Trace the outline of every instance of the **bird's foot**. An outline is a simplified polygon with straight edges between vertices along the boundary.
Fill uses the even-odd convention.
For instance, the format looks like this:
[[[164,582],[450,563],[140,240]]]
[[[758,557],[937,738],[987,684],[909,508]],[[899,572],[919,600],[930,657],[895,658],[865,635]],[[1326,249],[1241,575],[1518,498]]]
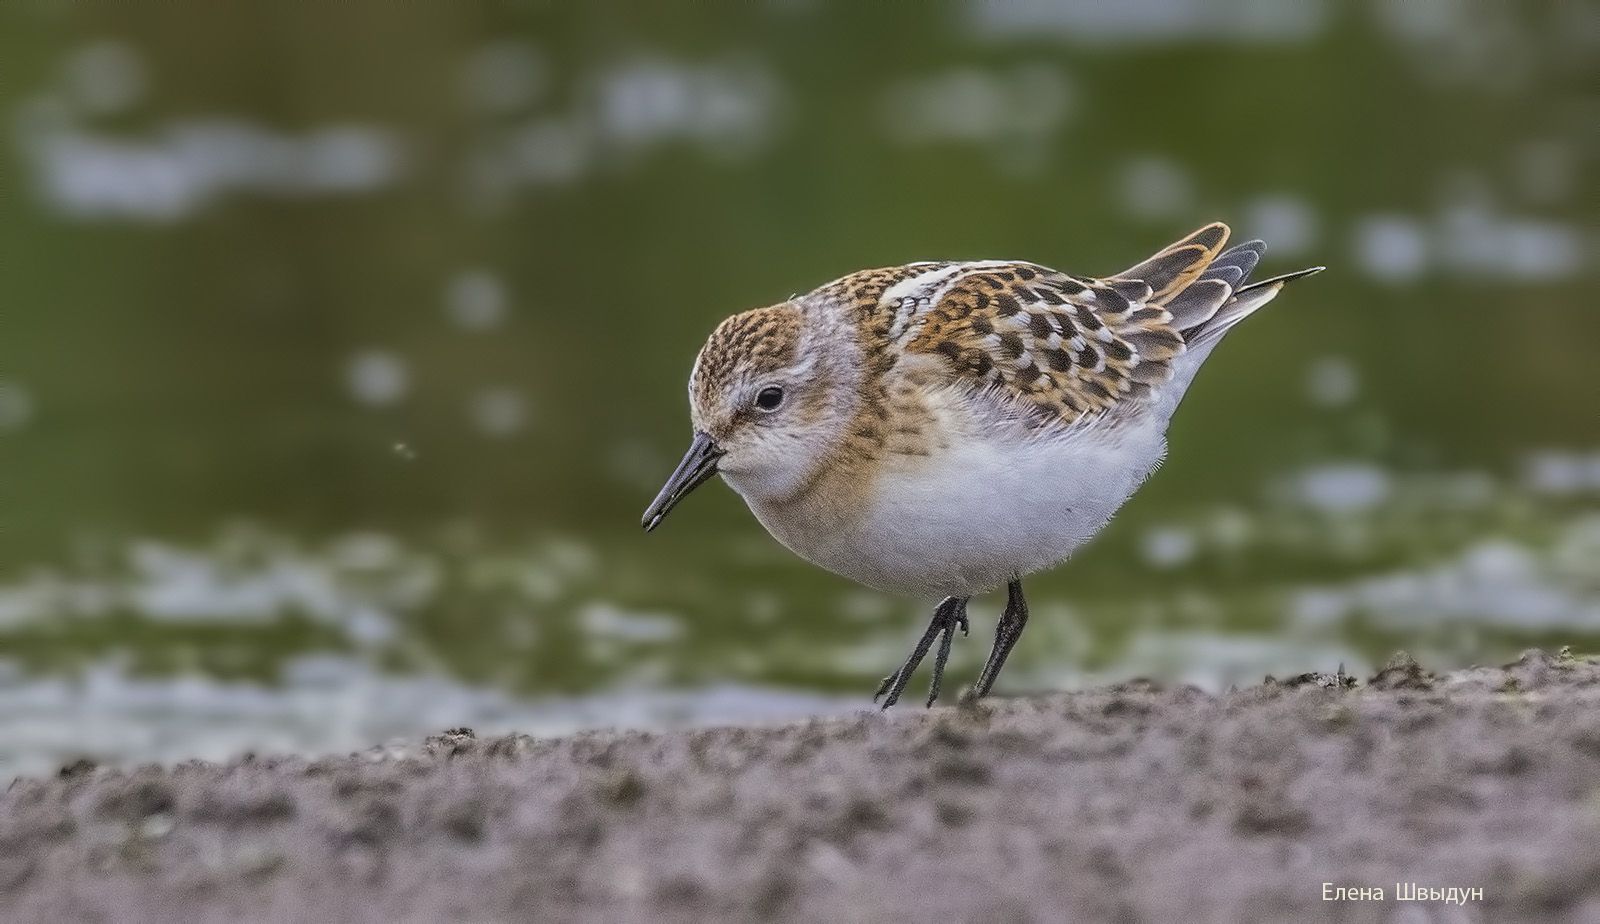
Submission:
[[[963,635],[969,635],[970,628],[966,613],[966,598],[950,597],[940,604],[923,635],[903,665],[895,672],[883,678],[873,697],[875,702],[882,698],[881,708],[887,709],[898,701],[912,675],[936,640],[940,644],[936,652],[927,705],[931,707],[937,699],[955,630],[959,628]]]

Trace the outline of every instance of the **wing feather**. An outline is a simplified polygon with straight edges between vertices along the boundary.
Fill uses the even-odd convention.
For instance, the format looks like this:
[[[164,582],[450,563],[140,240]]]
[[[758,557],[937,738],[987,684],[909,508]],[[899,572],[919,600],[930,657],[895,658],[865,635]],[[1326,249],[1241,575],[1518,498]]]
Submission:
[[[1151,287],[1137,280],[1100,281],[1080,278],[1032,264],[1011,264],[975,271],[957,280],[933,306],[906,346],[907,353],[931,354],[943,360],[945,370],[953,379],[996,391],[1050,419],[1068,422],[1144,399],[1151,388],[1171,378],[1171,362],[1185,350],[1166,308],[1150,303]]]
[[[1223,252],[1230,230],[1220,222],[1207,225],[1129,269],[1105,279],[1082,278],[1034,264],[985,262],[965,265],[941,279],[941,289],[915,323],[906,326],[902,343],[906,353],[928,355],[950,380],[993,391],[1046,420],[1067,423],[1091,416],[1134,409],[1147,403],[1153,391],[1173,378],[1175,366],[1193,344],[1208,343],[1265,301],[1295,275],[1246,285],[1265,248],[1261,241],[1250,241]]]
[[[1161,304],[1199,278],[1209,264],[1218,256],[1230,233],[1228,226],[1220,222],[1214,222],[1199,229],[1138,264],[1113,276],[1112,280],[1138,280],[1149,285],[1153,293],[1151,300]]]

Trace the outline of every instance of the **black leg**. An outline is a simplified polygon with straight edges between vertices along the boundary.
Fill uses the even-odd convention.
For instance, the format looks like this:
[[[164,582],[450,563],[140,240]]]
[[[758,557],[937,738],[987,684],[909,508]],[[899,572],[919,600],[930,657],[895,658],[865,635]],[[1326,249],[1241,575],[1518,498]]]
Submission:
[[[940,637],[938,649],[933,666],[929,692],[925,705],[931,708],[937,700],[941,685],[944,670],[952,645],[955,625],[947,625]],[[961,629],[964,636],[970,634],[964,605],[956,617],[956,623]]]
[[[954,631],[958,626],[965,635],[968,631],[966,611],[967,597],[948,597],[938,606],[925,632],[905,662],[898,671],[884,678],[874,696],[875,701],[883,697],[882,708],[886,709],[895,704],[915,671],[936,639],[940,642],[933,669],[933,677],[928,706],[932,705],[937,696],[945,664],[949,654]]]
[[[1024,629],[1029,615],[1020,580],[1010,581],[1008,588],[1008,601],[1007,606],[997,626],[995,642],[977,683],[972,692],[974,699],[988,695],[1006,660]]]

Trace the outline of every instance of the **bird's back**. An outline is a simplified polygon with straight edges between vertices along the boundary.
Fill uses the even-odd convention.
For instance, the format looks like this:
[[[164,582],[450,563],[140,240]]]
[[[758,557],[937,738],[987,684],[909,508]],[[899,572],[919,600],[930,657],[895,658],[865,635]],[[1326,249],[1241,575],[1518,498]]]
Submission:
[[[825,567],[873,586],[905,592],[971,593],[1057,563],[1097,532],[1159,462],[1165,450],[1166,423],[1203,360],[1227,330],[1272,298],[1293,275],[1251,285],[1248,279],[1265,248],[1257,240],[1226,250],[1227,226],[1210,224],[1121,273],[1101,278],[1077,276],[1028,262],[996,261],[918,263],[851,274],[803,297],[815,310],[844,311],[862,346],[863,401],[846,448],[855,463],[818,488],[839,498],[756,514],[792,549]]]
[[[1253,285],[1248,280],[1265,248],[1255,240],[1224,251],[1229,229],[1214,222],[1121,273],[1102,278],[1079,276],[1024,261],[931,262],[864,271],[826,285],[809,296],[840,306],[854,318],[867,354],[869,371],[883,377],[903,363],[953,383],[988,390],[1051,423],[1069,424],[1087,417],[1134,413],[1154,403],[1169,412],[1201,359],[1229,328],[1266,303],[1286,282],[1315,269]]]

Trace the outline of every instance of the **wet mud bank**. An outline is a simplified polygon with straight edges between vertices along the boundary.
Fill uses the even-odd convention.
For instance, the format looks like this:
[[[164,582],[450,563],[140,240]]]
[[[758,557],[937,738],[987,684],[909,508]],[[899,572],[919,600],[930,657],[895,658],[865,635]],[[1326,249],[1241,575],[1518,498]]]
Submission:
[[[1368,681],[1313,673],[1220,695],[1138,681],[1088,691],[994,699],[979,705],[899,710],[771,727],[718,728],[665,733],[597,732],[559,739],[479,738],[464,730],[338,758],[269,757],[117,770],[76,764],[50,779],[17,779],[0,799],[0,905],[5,921],[455,920],[701,920],[721,918],[1194,921],[1285,920],[1600,920],[1600,662],[1531,651],[1512,665],[1435,675],[1402,656]],[[1404,887],[1477,889],[1463,905],[1399,899]]]

